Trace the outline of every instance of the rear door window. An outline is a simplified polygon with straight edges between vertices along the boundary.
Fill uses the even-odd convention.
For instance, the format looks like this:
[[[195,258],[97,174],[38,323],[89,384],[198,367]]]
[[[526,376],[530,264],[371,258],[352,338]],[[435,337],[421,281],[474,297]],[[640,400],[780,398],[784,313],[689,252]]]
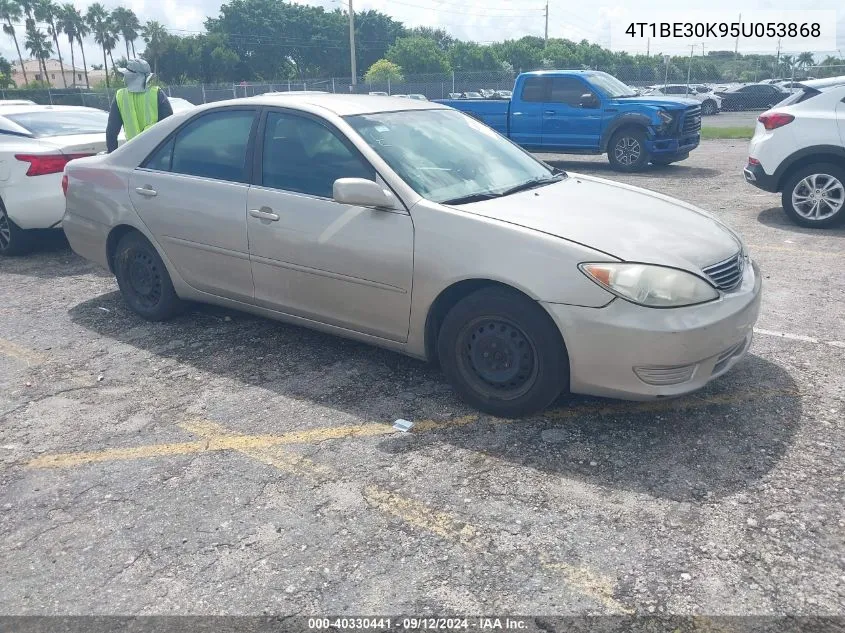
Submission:
[[[523,84],[522,94],[521,99],[526,102],[536,102],[543,103],[546,99],[546,80],[542,77],[528,77]]]

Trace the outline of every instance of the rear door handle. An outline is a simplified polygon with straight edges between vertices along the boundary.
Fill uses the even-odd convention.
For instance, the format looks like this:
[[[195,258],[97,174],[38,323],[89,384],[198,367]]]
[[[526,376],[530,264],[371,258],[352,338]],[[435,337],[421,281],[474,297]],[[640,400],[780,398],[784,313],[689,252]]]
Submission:
[[[249,211],[249,215],[254,218],[271,221],[278,221],[280,218],[280,216],[276,214],[268,207],[263,207],[260,209],[254,209]]]
[[[552,110],[546,110],[545,109],[544,114],[549,115],[555,115],[556,113],[556,111]]]
[[[135,189],[136,193],[146,197],[155,197],[158,193],[148,185],[143,187],[138,187]]]

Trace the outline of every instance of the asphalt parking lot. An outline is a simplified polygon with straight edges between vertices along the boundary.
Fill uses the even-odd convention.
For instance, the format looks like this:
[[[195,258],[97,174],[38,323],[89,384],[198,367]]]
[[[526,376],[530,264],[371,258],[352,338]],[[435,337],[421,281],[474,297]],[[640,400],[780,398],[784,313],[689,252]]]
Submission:
[[[75,256],[59,239],[32,257],[0,261],[0,593],[3,614],[297,614],[496,613],[539,614],[845,614],[845,468],[842,448],[845,437],[845,264],[845,230],[811,231],[788,224],[775,197],[743,183],[746,141],[707,141],[684,163],[625,177],[610,171],[605,158],[544,157],[559,166],[656,189],[708,208],[744,235],[764,274],[764,304],[752,350],[740,364],[703,391],[677,400],[639,403],[583,398],[563,400],[543,415],[513,422],[476,413],[457,400],[437,369],[391,353],[235,312],[199,306],[171,323],[145,323],[124,307],[112,277]],[[416,422],[411,433],[396,432],[391,425],[399,417]]]

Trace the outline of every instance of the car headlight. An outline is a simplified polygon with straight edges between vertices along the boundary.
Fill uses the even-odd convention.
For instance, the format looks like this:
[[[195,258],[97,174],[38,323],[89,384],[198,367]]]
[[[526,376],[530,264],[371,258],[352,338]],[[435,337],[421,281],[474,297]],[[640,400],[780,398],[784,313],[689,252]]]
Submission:
[[[658,110],[657,114],[658,118],[662,121],[663,125],[668,126],[672,123],[674,117],[670,113],[663,110]]]
[[[691,273],[677,269],[663,266],[645,264],[601,262],[603,263],[579,263],[579,269],[593,281],[617,296],[642,306],[658,308],[682,307],[711,301],[719,297],[718,291],[703,279]]]

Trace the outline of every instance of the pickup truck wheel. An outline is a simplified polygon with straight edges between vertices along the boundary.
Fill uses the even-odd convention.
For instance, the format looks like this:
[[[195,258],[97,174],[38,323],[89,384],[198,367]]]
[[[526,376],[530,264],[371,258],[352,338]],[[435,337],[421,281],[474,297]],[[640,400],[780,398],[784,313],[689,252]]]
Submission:
[[[155,248],[140,233],[130,232],[120,239],[114,255],[114,269],[120,291],[128,305],[136,314],[150,321],[161,321],[169,319],[181,311],[183,304],[177,295],[165,265]]]
[[[538,412],[551,404],[569,384],[569,362],[565,346],[556,325],[537,303],[514,291],[499,287],[488,287],[474,292],[457,303],[446,315],[437,340],[438,356],[444,373],[462,399],[481,411],[504,417],[518,417]]]
[[[715,115],[718,111],[718,106],[714,100],[708,99],[702,103],[701,109],[702,115]]]
[[[15,224],[8,216],[4,206],[0,202],[0,256],[11,256],[25,254],[32,250],[33,242],[31,232],[22,229]]]
[[[608,148],[608,159],[612,168],[617,171],[630,172],[639,171],[645,168],[649,162],[650,158],[645,148],[646,135],[642,130],[635,128],[628,128],[616,132],[611,139]]]
[[[845,221],[845,169],[834,164],[826,163],[818,163],[801,168],[787,178],[782,189],[782,204],[785,212],[794,222],[802,226],[814,228],[827,228]]]

